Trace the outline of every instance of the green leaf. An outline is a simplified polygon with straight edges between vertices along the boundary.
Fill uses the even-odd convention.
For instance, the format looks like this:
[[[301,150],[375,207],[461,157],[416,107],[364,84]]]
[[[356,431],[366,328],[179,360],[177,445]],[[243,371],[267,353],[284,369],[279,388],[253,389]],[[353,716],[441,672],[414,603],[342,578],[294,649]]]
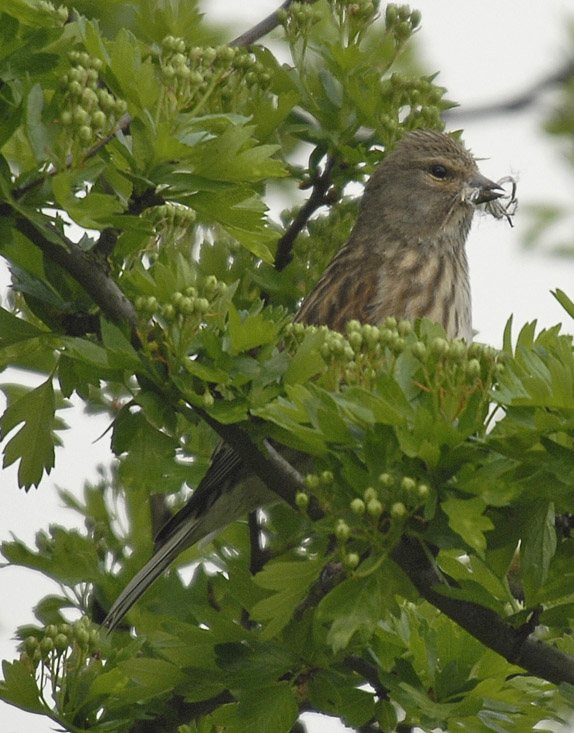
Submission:
[[[574,318],[574,303],[562,290],[557,288],[556,290],[552,291],[552,293],[556,299],[564,309],[570,316],[570,317]]]
[[[54,448],[56,441],[54,433],[55,400],[51,376],[46,382],[31,391],[7,408],[0,421],[0,434],[3,440],[14,427],[23,422],[23,426],[5,446],[3,466],[8,466],[19,460],[18,479],[19,486],[27,489],[31,486],[39,484],[44,472],[49,473],[54,465]]]
[[[332,621],[327,637],[327,641],[335,652],[345,648],[349,643],[353,635],[360,630],[369,634],[373,632],[382,616],[385,605],[388,599],[379,583],[379,577],[378,573],[373,573],[368,577],[362,580],[354,578],[343,581],[322,600],[317,609],[318,619],[325,621]]]
[[[185,674],[175,665],[163,660],[140,657],[119,662],[118,666],[126,675],[137,683],[139,688],[135,695],[134,699],[147,699],[172,691],[179,685],[185,682]],[[123,694],[129,694],[126,690]]]
[[[139,356],[122,330],[117,326],[104,318],[100,318],[101,326],[102,340],[108,353],[108,359],[110,366],[121,369],[136,372],[141,369],[141,362]]]
[[[4,679],[0,684],[0,698],[6,702],[29,712],[44,714],[48,713],[48,709],[41,699],[40,692],[34,676],[21,661],[16,661],[10,663],[4,660],[2,664]]]
[[[41,120],[44,103],[44,93],[40,84],[36,83],[31,89],[26,102],[26,130],[29,141],[37,161],[40,162],[45,161],[48,153],[49,143],[49,138],[47,130]]]
[[[273,321],[267,320],[262,313],[248,315],[243,320],[234,306],[230,303],[228,307],[228,312],[229,332],[231,340],[231,352],[233,356],[243,352],[264,344],[272,343],[275,339],[276,325]]]
[[[482,557],[486,548],[486,539],[483,533],[494,528],[492,521],[484,515],[486,504],[480,497],[469,499],[459,499],[452,496],[441,503],[442,508],[449,518],[449,525],[462,539]]]
[[[68,530],[54,525],[50,530],[50,537],[43,533],[38,534],[36,542],[40,549],[36,552],[32,550],[19,540],[2,543],[2,555],[12,564],[35,569],[63,583],[72,584],[91,581],[96,582],[101,581],[101,574],[98,567],[98,554],[92,538],[84,536],[75,530]]]
[[[237,692],[238,705],[235,710],[224,707],[212,715],[210,719],[213,723],[227,725],[233,720],[232,730],[237,733],[289,733],[298,718],[298,707],[289,682],[281,682],[258,690],[242,689]]]
[[[76,182],[76,173],[68,171],[64,171],[51,178],[52,189],[56,200],[61,206],[80,227],[100,229],[103,224],[109,224],[113,216],[123,212],[123,206],[115,196],[91,191],[86,195],[79,197],[74,194],[74,186]]]
[[[324,563],[321,558],[295,562],[285,562],[277,561],[268,563],[252,580],[260,587],[278,592],[256,603],[251,609],[251,615],[255,620],[269,621],[261,635],[262,640],[267,640],[277,635],[291,620],[295,609],[306,594],[310,586],[316,579]]]
[[[0,348],[25,340],[34,338],[45,335],[47,332],[22,319],[15,316],[3,308],[0,308]]]
[[[354,729],[359,728],[368,722],[374,716],[374,697],[372,693],[365,690],[357,689],[351,685],[348,678],[330,669],[322,669],[313,675],[309,683],[309,699],[313,707],[319,710],[342,718],[343,722]]]
[[[319,348],[325,339],[319,331],[314,333],[306,333],[302,341],[290,362],[284,378],[285,384],[291,385],[299,383],[304,384],[325,368],[325,363],[319,352]]]
[[[522,540],[520,552],[521,557],[520,572],[523,579],[528,604],[538,602],[539,593],[538,592],[547,580],[551,562],[557,548],[557,538],[555,524],[555,512],[554,503],[541,498],[529,504],[527,510],[523,509],[524,515],[523,519]]]
[[[128,407],[119,412],[114,422],[112,441],[112,449],[116,455],[123,455],[119,468],[119,474],[126,487],[148,489],[156,483],[159,489],[165,482],[165,476],[167,469],[171,467],[178,441],[164,432],[153,427],[141,412],[132,412]]]

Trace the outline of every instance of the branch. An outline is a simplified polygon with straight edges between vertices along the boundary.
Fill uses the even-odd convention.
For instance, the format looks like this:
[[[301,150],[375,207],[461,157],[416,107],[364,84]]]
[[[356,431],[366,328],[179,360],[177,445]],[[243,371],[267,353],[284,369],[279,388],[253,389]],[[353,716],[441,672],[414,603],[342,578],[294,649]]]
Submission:
[[[428,558],[418,540],[404,535],[389,555],[409,578],[421,596],[486,646],[501,655],[510,663],[521,667],[531,674],[555,684],[566,682],[574,685],[574,657],[538,640],[530,638],[531,626],[516,629],[493,611],[473,602],[450,598],[434,589],[445,584],[445,579]],[[237,426],[220,424],[199,408],[195,408],[198,414],[242,457],[250,468],[269,488],[293,507],[296,492],[302,490],[304,485],[300,474],[266,441],[267,457],[256,447],[247,433]],[[316,501],[311,500],[308,513],[312,520],[320,519],[323,513]]]
[[[474,120],[498,115],[518,112],[534,104],[545,91],[574,77],[574,61],[568,61],[562,68],[539,81],[510,100],[473,107],[457,108],[444,112],[445,119],[468,120]]]
[[[557,685],[563,682],[574,684],[574,657],[563,652],[554,647],[525,635],[522,629],[516,629],[502,619],[493,611],[475,603],[451,598],[441,594],[436,588],[444,584],[444,579],[429,560],[418,540],[404,536],[391,552],[391,557],[406,573],[423,598],[429,602],[486,646],[504,657],[509,663],[520,666],[530,674],[539,677]]]
[[[129,216],[138,216],[144,211],[149,208],[165,204],[165,199],[152,188],[148,188],[142,194],[138,195],[133,194],[124,213]],[[102,230],[97,242],[91,251],[102,259],[106,259],[112,254],[122,230],[114,227],[109,227]]]
[[[328,202],[328,192],[331,185],[331,173],[335,163],[335,159],[328,156],[323,172],[314,180],[312,193],[299,211],[291,224],[279,241],[275,261],[275,267],[277,271],[280,271],[289,264],[292,258],[291,251],[297,236],[306,225],[309,219],[316,210]]]
[[[265,484],[268,488],[294,509],[299,512],[295,500],[297,492],[305,492],[306,488],[302,477],[296,469],[273,447],[269,441],[265,440],[264,445],[267,455],[256,446],[247,432],[235,424],[224,424],[217,421],[201,408],[193,406],[192,408],[242,459],[245,463]],[[324,515],[315,497],[310,497],[307,513],[312,520],[316,521]]]
[[[266,35],[274,29],[280,24],[279,17],[279,11],[288,9],[295,0],[285,0],[279,8],[250,29],[229,43],[230,46],[239,46],[243,47],[251,45],[262,37]],[[298,0],[304,4],[312,4],[318,0]]]
[[[210,714],[223,705],[237,701],[230,692],[225,690],[212,698],[192,703],[185,702],[183,697],[174,694],[169,701],[169,711],[160,716],[148,719],[141,719],[134,722],[129,729],[130,733],[156,733],[160,731],[164,733],[176,733],[180,730],[180,726],[188,724]]]
[[[61,266],[81,285],[99,307],[105,316],[117,324],[128,324],[134,345],[139,343],[136,331],[138,320],[136,312],[133,306],[114,281],[104,270],[100,263],[54,228],[54,232],[62,241],[61,245],[57,244],[50,240],[29,220],[22,216],[15,216],[15,228],[42,251],[44,255]]]

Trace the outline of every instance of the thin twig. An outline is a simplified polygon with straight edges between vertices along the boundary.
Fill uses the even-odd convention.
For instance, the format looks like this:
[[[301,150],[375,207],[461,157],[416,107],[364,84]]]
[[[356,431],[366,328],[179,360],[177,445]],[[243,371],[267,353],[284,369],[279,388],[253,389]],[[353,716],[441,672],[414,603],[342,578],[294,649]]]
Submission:
[[[319,208],[328,202],[328,193],[331,186],[331,174],[336,160],[330,156],[327,159],[323,172],[314,180],[312,193],[300,209],[289,227],[279,241],[275,261],[275,267],[279,272],[288,265],[292,258],[291,251],[297,236],[303,230],[313,213]]]

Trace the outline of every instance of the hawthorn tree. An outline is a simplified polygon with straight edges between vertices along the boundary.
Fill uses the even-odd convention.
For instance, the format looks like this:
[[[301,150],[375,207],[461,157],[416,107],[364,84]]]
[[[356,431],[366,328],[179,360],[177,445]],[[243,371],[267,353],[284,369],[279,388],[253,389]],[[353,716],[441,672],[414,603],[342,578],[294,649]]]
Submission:
[[[440,127],[445,91],[418,72],[405,49],[421,18],[410,7],[338,0],[284,4],[275,14],[230,43],[207,26],[192,0],[133,0],[104,7],[80,1],[71,8],[33,0],[5,0],[0,18],[0,250],[12,273],[11,307],[0,309],[0,361],[42,374],[40,386],[3,385],[8,406],[0,422],[6,466],[17,462],[21,489],[37,486],[53,466],[62,409],[72,395],[110,416],[112,461],[101,482],[60,496],[86,520],[84,532],[54,526],[38,534],[35,549],[15,540],[1,545],[6,562],[36,569],[60,583],[62,593],[42,600],[34,610],[40,625],[20,628],[21,657],[4,663],[0,699],[51,719],[68,731],[301,731],[300,714],[309,710],[336,717],[358,730],[530,730],[543,719],[560,720],[574,700],[574,668],[571,512],[574,496],[574,361],[571,336],[526,325],[513,345],[509,324],[501,353],[486,345],[449,342],[436,324],[388,321],[379,328],[350,323],[346,335],[290,323],[291,314],[353,226],[357,202],[343,195],[346,183],[364,179],[405,128]],[[155,530],[199,482],[220,437],[232,446],[282,500],[259,516],[232,525],[206,546],[185,551],[175,565],[194,572],[166,574],[133,608],[124,626],[108,636],[98,626],[114,598],[150,555]],[[303,477],[266,443],[267,439],[311,457],[311,471]],[[293,202],[277,224],[268,216],[266,201],[278,189]],[[265,34],[276,28],[291,61],[281,64],[265,44]],[[564,292],[556,295],[572,316],[574,307]]]

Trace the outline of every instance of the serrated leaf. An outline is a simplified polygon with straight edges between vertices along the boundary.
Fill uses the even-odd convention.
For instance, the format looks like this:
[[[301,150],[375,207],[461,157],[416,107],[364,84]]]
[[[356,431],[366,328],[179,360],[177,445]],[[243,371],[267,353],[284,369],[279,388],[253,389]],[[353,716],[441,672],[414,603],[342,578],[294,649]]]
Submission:
[[[5,309],[0,308],[0,347],[7,346],[24,340],[38,337],[46,334],[47,332],[42,330],[22,319],[15,316]]]
[[[574,318],[574,303],[562,290],[557,288],[556,290],[552,291],[552,293],[556,299],[564,309],[570,316],[570,317]]]
[[[344,581],[328,594],[320,603],[317,610],[319,620],[332,621],[327,637],[327,641],[335,652],[339,651],[347,646],[355,633],[360,630],[370,633],[374,630],[381,617],[385,601],[378,580],[378,573],[373,573],[368,578],[360,580],[355,578]]]
[[[118,667],[129,677],[141,686],[142,690],[141,699],[156,696],[172,690],[185,681],[185,674],[175,665],[160,659],[139,657],[119,662]]]
[[[271,686],[258,690],[247,689],[241,690],[238,694],[239,707],[238,712],[238,728],[233,730],[243,733],[289,733],[298,718],[298,707],[290,683],[281,682]]]
[[[12,663],[5,661],[2,664],[4,679],[0,684],[0,698],[6,702],[29,712],[36,713],[48,713],[46,705],[42,701],[39,689],[34,676],[25,666],[22,662],[16,661]]]
[[[449,525],[462,539],[482,557],[486,548],[486,539],[483,533],[494,528],[492,521],[483,514],[486,508],[485,502],[479,497],[468,499],[461,499],[450,497],[441,503],[442,508],[449,518]]]
[[[530,503],[523,519],[520,573],[523,578],[527,597],[529,604],[531,595],[537,593],[547,580],[551,561],[556,551],[557,539],[555,524],[555,510],[553,502],[549,502],[541,498],[540,500]]]
[[[141,368],[141,362],[137,353],[124,333],[120,328],[106,319],[102,317],[101,324],[102,341],[108,353],[108,358],[110,366],[126,370],[136,371]]]
[[[247,315],[243,320],[234,306],[230,303],[228,309],[228,313],[229,333],[231,341],[231,353],[235,355],[264,344],[272,343],[275,338],[276,328],[276,324],[268,319],[261,313]]]
[[[272,562],[267,564],[264,569],[252,579],[260,587],[279,592],[256,603],[251,609],[251,616],[256,620],[269,622],[261,634],[262,640],[267,640],[275,636],[288,624],[292,617],[295,609],[308,591],[309,587],[316,579],[323,564],[321,559],[296,562]]]
[[[324,339],[323,335],[317,332],[313,333],[307,332],[290,362],[284,378],[284,383],[290,385],[299,383],[304,384],[325,368],[325,363],[319,352],[319,348]]]
[[[32,550],[19,540],[2,543],[2,554],[11,564],[38,570],[46,575],[63,583],[71,584],[90,581],[97,582],[101,580],[101,575],[98,568],[98,557],[95,545],[91,539],[81,535],[77,530],[67,530],[61,527],[53,526],[50,530],[50,539],[44,536],[39,544],[42,549],[38,551]]]
[[[0,435],[4,440],[8,433],[20,423],[24,423],[23,427],[9,440],[4,449],[3,467],[8,466],[19,460],[18,479],[19,486],[27,489],[33,485],[38,485],[44,473],[49,473],[54,465],[54,447],[57,441],[54,434],[55,400],[51,377],[42,384],[8,407],[0,420]]]

